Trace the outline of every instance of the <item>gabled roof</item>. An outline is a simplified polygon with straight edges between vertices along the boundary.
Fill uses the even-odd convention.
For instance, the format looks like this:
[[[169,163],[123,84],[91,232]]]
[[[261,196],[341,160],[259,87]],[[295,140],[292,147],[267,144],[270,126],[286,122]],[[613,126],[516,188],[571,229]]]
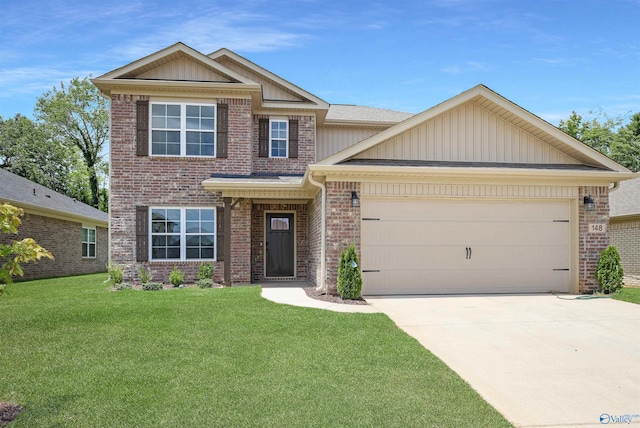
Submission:
[[[96,78],[96,80],[117,79],[131,79],[160,66],[186,56],[191,59],[214,71],[227,79],[227,82],[236,83],[257,84],[242,75],[224,66],[181,42],[177,43],[105,74]]]
[[[101,225],[107,228],[108,222],[108,214],[83,203],[54,191],[8,171],[0,168],[0,200],[21,208],[33,210],[45,216],[50,215],[60,218],[72,219],[80,222],[84,221]]]
[[[255,80],[261,80],[266,84],[271,84],[281,88],[290,93],[301,100],[299,107],[327,110],[330,104],[320,98],[267,70],[226,48],[222,48],[208,55],[211,59],[221,63],[231,61],[240,74],[257,76]],[[271,100],[265,97],[264,101],[264,105],[268,107],[282,107],[289,108],[292,106],[281,100]]]
[[[620,183],[619,188],[609,193],[610,209],[610,217],[640,216],[640,178],[626,181]]]
[[[526,132],[583,164],[604,168],[614,171],[629,172],[629,170],[526,110],[503,97],[483,85],[478,85],[423,112],[415,115],[400,123],[368,138],[340,152],[321,161],[317,165],[335,165],[345,161],[365,151],[448,111],[469,102],[473,102],[479,105],[484,109],[517,126]]]

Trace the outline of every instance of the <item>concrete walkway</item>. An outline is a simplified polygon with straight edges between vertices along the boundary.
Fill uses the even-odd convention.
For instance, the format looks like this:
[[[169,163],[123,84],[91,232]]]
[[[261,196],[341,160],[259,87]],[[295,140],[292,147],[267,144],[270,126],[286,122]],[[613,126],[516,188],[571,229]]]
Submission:
[[[446,363],[510,421],[519,427],[596,427],[605,424],[624,424],[630,420],[633,426],[640,426],[640,306],[611,299],[563,300],[551,295],[486,295],[482,296],[403,296],[367,297],[368,303],[387,315],[400,327]]]
[[[267,299],[277,303],[286,304],[297,306],[322,309],[338,312],[365,313],[375,313],[379,311],[370,305],[363,305],[343,304],[326,302],[310,298],[301,287],[262,287],[262,296]]]

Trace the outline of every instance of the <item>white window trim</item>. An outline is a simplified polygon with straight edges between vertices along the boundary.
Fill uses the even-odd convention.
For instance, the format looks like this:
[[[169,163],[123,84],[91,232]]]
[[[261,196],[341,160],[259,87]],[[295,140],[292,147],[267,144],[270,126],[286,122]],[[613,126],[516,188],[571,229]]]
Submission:
[[[217,150],[218,146],[217,141],[217,130],[218,126],[217,109],[217,103],[204,103],[200,101],[183,101],[161,100],[150,100],[149,105],[149,121],[148,152],[150,156],[165,157],[185,157],[208,158],[217,158]],[[214,108],[214,127],[213,131],[214,139],[214,153],[212,156],[206,155],[186,155],[186,144],[186,105],[197,106],[205,106]],[[180,155],[173,155],[153,154],[153,148],[152,139],[153,133],[152,120],[153,116],[152,112],[154,103],[156,105],[179,105],[181,114],[180,117]]]
[[[97,228],[93,227],[82,226],[82,229],[93,230],[94,232],[94,237],[95,241],[92,243],[89,241],[85,241],[83,238],[81,244],[87,244],[87,249],[89,249],[89,244],[93,244],[95,249],[94,254],[94,256],[85,255],[81,255],[83,259],[96,259],[97,257]]]
[[[217,261],[217,230],[218,226],[217,211],[216,207],[199,206],[191,207],[169,206],[150,206],[148,209],[148,224],[149,228],[148,233],[148,260],[151,262],[184,262],[196,262]],[[157,259],[153,258],[153,248],[152,215],[153,209],[173,209],[180,210],[180,259]],[[213,210],[214,214],[213,249],[213,253],[214,257],[209,259],[190,259],[186,258],[186,209],[200,209]]]
[[[269,149],[268,147],[269,153],[269,158],[284,159],[289,157],[289,122],[288,118],[283,118],[275,117],[269,119]],[[285,143],[286,151],[285,156],[272,156],[272,146],[273,140],[271,130],[272,132],[272,122],[284,122],[286,125],[286,132]]]

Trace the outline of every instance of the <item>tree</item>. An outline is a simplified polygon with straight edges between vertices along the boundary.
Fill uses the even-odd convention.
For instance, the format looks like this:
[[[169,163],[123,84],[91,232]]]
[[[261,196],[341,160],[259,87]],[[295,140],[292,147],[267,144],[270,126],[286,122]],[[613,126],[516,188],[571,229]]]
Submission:
[[[0,167],[58,192],[63,193],[84,201],[77,193],[71,190],[75,183],[70,178],[71,173],[80,167],[84,168],[82,161],[75,150],[68,150],[59,143],[47,138],[40,125],[24,116],[18,114],[13,118],[3,120],[0,116]],[[86,173],[80,179],[87,179]]]
[[[25,238],[20,241],[14,241],[10,244],[0,244],[0,262],[4,262],[0,267],[0,295],[2,295],[7,288],[8,284],[12,283],[12,278],[17,275],[22,277],[23,271],[19,263],[22,263],[39,260],[44,257],[53,259],[52,254],[47,250],[38,244],[31,238]],[[20,217],[24,215],[23,210],[8,204],[4,203],[0,205],[0,232],[7,234],[17,234],[21,222]]]
[[[567,121],[560,121],[559,128],[568,134],[607,156],[633,171],[640,171],[640,112],[633,115],[630,122],[625,126],[622,117],[612,118],[602,111],[597,116],[585,119],[573,111]]]
[[[66,147],[74,147],[79,150],[87,170],[90,193],[89,205],[100,208],[100,178],[105,176],[100,172],[105,168],[102,151],[108,141],[109,129],[108,101],[100,95],[98,89],[86,78],[73,78],[68,85],[61,83],[59,88],[55,87],[50,91],[45,92],[37,101],[35,111],[36,117],[44,126],[53,141],[58,141]]]

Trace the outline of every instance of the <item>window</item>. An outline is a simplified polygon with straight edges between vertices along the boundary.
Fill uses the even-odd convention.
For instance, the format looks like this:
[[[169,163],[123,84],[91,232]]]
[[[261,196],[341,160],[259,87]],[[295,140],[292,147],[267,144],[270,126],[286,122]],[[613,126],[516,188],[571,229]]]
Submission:
[[[151,103],[151,155],[181,156],[215,156],[215,105],[201,104],[171,103]]]
[[[151,208],[151,260],[215,260],[215,224],[216,220],[215,209],[189,208]]]
[[[96,229],[83,227],[82,230],[82,258],[96,258]]]
[[[275,158],[286,158],[288,155],[287,151],[288,129],[288,120],[282,120],[270,119],[269,142],[269,149],[270,157]]]

